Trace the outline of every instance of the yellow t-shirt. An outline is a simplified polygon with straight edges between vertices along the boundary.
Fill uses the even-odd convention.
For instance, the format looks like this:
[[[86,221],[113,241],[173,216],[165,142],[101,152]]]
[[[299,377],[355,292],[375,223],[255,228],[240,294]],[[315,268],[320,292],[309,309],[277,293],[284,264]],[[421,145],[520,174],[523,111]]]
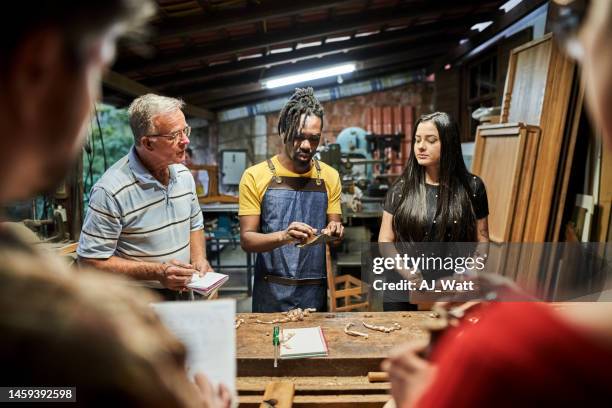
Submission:
[[[268,166],[267,161],[262,162],[248,168],[244,173],[240,182],[239,189],[239,215],[259,215],[261,212],[261,205],[265,192],[272,177],[272,173]],[[341,182],[338,172],[332,167],[324,163],[319,161],[321,170],[320,178],[324,180],[328,198],[327,214],[341,214],[340,196],[341,194]],[[317,178],[317,170],[313,164],[309,172],[302,174],[291,172],[280,164],[277,155],[270,159],[272,160],[277,176]]]

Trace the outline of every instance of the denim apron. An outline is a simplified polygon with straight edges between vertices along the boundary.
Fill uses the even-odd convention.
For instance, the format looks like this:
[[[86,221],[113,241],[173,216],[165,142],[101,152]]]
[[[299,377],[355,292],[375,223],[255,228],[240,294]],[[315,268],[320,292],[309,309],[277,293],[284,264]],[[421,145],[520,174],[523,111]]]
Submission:
[[[318,312],[326,310],[327,298],[325,259],[325,246],[321,244],[298,249],[294,244],[288,244],[271,251],[257,254],[255,265],[252,312],[279,312],[299,308],[316,308]],[[316,179],[301,177],[279,177],[272,162],[268,160],[268,166],[273,176],[263,197],[261,206],[260,225],[261,232],[268,233],[285,230],[292,222],[301,222],[309,225],[319,231],[326,227],[328,199],[324,181],[320,176],[321,171],[319,161],[313,160],[318,175]]]

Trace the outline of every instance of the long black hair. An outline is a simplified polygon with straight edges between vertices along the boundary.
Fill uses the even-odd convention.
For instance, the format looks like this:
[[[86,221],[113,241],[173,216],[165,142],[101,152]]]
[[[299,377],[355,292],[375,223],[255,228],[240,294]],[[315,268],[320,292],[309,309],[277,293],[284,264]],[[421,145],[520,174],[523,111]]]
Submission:
[[[438,130],[441,146],[439,178],[439,190],[435,218],[436,228],[431,228],[427,219],[427,211],[425,177],[425,168],[418,163],[413,152],[411,155],[402,176],[396,183],[403,183],[401,194],[393,219],[393,230],[397,241],[412,242],[432,241],[441,242],[469,242],[476,241],[475,215],[471,199],[473,195],[473,189],[469,182],[471,176],[466,167],[462,156],[458,125],[449,115],[443,112],[437,112],[424,115],[417,121],[413,135],[413,142],[419,123],[430,122],[434,124]]]
[[[323,120],[324,111],[322,106],[314,94],[312,86],[306,88],[296,88],[294,93],[280,112],[278,126],[278,132],[281,137],[284,145],[292,141],[308,116],[314,115]],[[305,115],[303,123],[300,121],[302,113]]]

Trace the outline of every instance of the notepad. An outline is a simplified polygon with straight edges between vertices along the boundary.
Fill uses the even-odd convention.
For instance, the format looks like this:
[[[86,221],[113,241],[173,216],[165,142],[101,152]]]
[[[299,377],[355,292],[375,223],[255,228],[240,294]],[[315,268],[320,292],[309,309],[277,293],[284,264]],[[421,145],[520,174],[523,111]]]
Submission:
[[[290,359],[314,357],[324,357],[328,355],[328,347],[321,327],[312,327],[308,328],[297,328],[283,329],[281,336],[280,359]]]
[[[164,302],[152,304],[153,308],[167,328],[185,345],[187,352],[186,368],[190,379],[197,373],[204,373],[214,385],[224,383],[233,394],[235,390],[236,365],[235,320],[235,299],[224,299],[223,300],[184,302]]]
[[[191,281],[187,286],[189,288],[201,294],[206,296],[216,289],[223,285],[230,277],[227,275],[214,272],[208,272],[202,277],[196,274],[194,274]]]

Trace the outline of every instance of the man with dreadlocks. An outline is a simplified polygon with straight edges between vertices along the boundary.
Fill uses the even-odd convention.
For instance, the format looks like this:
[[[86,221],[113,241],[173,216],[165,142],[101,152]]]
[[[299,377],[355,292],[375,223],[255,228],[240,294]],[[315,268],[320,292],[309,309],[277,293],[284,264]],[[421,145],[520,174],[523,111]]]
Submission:
[[[340,203],[341,184],[338,172],[330,166],[313,159],[322,133],[323,108],[310,87],[296,90],[282,110],[279,117],[278,130],[283,146],[280,154],[247,169],[243,175],[239,190],[239,208],[242,248],[250,252],[257,252],[253,298],[253,312],[278,312],[298,308],[315,308],[319,311],[326,309],[325,246],[320,244],[300,248],[295,245],[305,241],[318,233],[324,233],[341,238],[343,234]]]

